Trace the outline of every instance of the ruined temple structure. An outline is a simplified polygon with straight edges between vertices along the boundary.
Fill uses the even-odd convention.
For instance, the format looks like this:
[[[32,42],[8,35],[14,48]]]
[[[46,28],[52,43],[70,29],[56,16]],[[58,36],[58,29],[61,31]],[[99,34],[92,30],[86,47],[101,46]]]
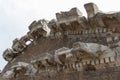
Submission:
[[[58,13],[56,13],[56,19],[53,19],[50,21],[43,19],[41,19],[37,21],[33,21],[28,28],[29,28],[29,30],[23,37],[14,39],[11,48],[6,49],[3,53],[3,57],[8,63],[3,70],[1,74],[4,79],[11,80],[120,80],[120,75],[119,77],[120,71],[120,12],[109,13],[105,13],[99,10],[96,4],[92,3],[88,3],[83,6],[84,7],[87,13],[87,17],[83,16],[81,12],[77,8],[73,8],[69,11],[62,12]]]

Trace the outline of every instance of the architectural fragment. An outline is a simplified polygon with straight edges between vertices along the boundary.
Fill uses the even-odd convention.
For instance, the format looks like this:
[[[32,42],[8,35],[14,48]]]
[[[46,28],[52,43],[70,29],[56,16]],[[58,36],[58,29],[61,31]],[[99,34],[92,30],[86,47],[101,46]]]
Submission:
[[[120,76],[119,77],[120,61],[120,12],[109,13],[105,13],[99,10],[96,4],[92,3],[88,3],[84,5],[84,7],[87,13],[87,17],[83,16],[81,12],[76,8],[72,8],[71,10],[67,11],[63,11],[59,13],[56,13],[56,19],[52,19],[51,21],[48,21],[44,19],[41,19],[37,21],[33,21],[29,26],[29,30],[25,36],[23,36],[19,39],[16,38],[13,42],[12,49],[6,49],[3,53],[3,57],[8,63],[4,69],[2,73],[3,77],[9,80],[63,80],[96,80],[114,80],[119,80]]]

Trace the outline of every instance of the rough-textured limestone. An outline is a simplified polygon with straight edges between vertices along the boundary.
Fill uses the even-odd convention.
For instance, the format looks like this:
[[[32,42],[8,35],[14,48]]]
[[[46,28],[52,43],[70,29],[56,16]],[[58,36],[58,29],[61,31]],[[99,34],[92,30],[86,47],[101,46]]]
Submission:
[[[96,4],[92,3],[88,3],[84,5],[84,6],[86,10],[88,17],[82,16],[82,14],[77,8],[73,8],[69,11],[62,12],[60,13],[56,13],[56,19],[51,19],[53,20],[49,21],[42,19],[38,21],[34,21],[30,24],[28,33],[27,34],[19,39],[17,37],[14,41],[13,39],[13,44],[11,49],[6,49],[3,54],[4,59],[9,62],[8,63],[2,72],[1,76],[9,80],[119,80],[120,68],[120,12],[110,13],[104,13],[99,10]]]

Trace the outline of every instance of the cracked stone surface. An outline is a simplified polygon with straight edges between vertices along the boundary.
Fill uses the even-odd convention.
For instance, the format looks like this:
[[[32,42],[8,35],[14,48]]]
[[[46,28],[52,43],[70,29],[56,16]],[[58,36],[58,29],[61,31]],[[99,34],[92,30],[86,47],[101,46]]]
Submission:
[[[84,7],[87,13],[87,17],[83,16],[81,11],[77,8],[75,7],[68,11],[64,11],[56,13],[56,19],[53,19],[50,21],[43,19],[41,19],[37,21],[33,21],[28,28],[29,28],[29,31],[25,35],[20,38],[17,38],[13,40],[13,44],[10,48],[6,49],[3,53],[3,57],[8,63],[0,75],[0,79],[5,78],[1,80],[119,80],[120,76],[119,77],[120,71],[120,12],[109,13],[105,13],[99,10],[99,9],[96,4],[92,3],[88,3],[84,5]]]

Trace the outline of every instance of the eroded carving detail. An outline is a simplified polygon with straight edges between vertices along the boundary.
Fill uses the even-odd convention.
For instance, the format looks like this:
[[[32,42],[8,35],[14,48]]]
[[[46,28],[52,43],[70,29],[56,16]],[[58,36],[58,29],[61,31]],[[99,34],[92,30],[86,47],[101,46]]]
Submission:
[[[7,71],[3,76],[6,78],[15,78],[22,75],[34,75],[35,74],[37,70],[31,65],[27,63],[23,62],[18,62],[14,64],[10,69],[10,70]]]
[[[32,39],[36,39],[42,37],[46,37],[50,35],[50,30],[51,32],[50,28],[49,28],[46,20],[43,19],[38,21],[33,21],[29,27],[30,32],[28,33],[29,37],[34,38]]]
[[[3,57],[5,60],[10,62],[11,61],[17,56],[18,56],[18,53],[14,51],[13,50],[8,48],[9,49],[6,49],[3,53]]]
[[[4,51],[3,55],[4,59],[10,62],[16,58],[21,52],[23,57],[23,54],[26,55],[32,52],[32,57],[28,60],[32,60],[27,62],[29,62],[26,67],[25,65],[27,64],[22,63],[23,65],[16,66],[16,65],[10,68],[10,71],[8,70],[5,75],[10,74],[5,77],[17,77],[22,74],[25,75],[35,75],[35,73],[40,74],[47,75],[45,74],[51,73],[52,76],[58,72],[62,72],[68,73],[74,71],[96,71],[96,70],[105,68],[109,67],[120,66],[120,58],[119,60],[120,52],[120,12],[110,13],[105,13],[99,10],[96,4],[92,3],[88,3],[84,5],[88,16],[87,18],[81,15],[83,14],[76,8],[73,8],[69,11],[62,12],[60,13],[56,13],[56,19],[50,20],[52,21],[47,21],[43,19],[41,20],[32,22],[30,26],[29,27],[29,32],[26,33],[28,34],[24,36],[19,39],[15,39],[13,42],[12,49],[8,49]],[[34,52],[35,51],[37,50],[31,47],[40,46],[36,49],[41,52],[37,52],[39,56],[38,57],[31,51],[26,51],[32,48]],[[43,42],[48,45],[50,44],[51,46],[47,47],[45,44],[43,47],[46,46],[43,50],[40,41],[44,44]],[[35,42],[37,44],[35,45],[31,43]],[[54,48],[51,44],[51,43],[54,44]],[[29,42],[30,41],[29,45],[27,42]]]

